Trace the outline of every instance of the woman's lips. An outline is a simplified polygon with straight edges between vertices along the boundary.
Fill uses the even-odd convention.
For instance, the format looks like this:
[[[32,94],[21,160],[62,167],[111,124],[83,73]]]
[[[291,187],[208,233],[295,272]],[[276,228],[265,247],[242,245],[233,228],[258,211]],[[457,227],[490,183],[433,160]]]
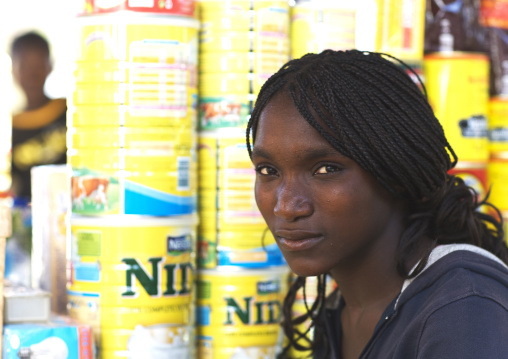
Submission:
[[[279,245],[283,249],[287,251],[302,251],[307,250],[311,248],[316,245],[324,239],[323,235],[319,233],[313,232],[304,231],[296,230],[279,230],[275,232],[275,236]]]

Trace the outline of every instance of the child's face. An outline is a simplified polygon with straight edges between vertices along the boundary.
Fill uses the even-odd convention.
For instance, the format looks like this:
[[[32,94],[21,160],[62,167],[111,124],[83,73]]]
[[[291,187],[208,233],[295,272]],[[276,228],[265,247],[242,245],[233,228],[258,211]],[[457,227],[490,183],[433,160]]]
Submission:
[[[391,247],[387,244],[397,240],[401,225],[402,216],[399,204],[372,175],[365,171],[354,161],[338,152],[300,115],[289,96],[283,93],[277,95],[267,104],[260,117],[253,149],[253,162],[257,172],[255,190],[257,204],[288,264],[295,273],[302,276],[312,276],[356,266],[386,259]]]
[[[38,49],[22,49],[18,54],[13,55],[12,66],[13,77],[28,97],[40,95],[44,93],[44,85],[48,75],[51,71],[51,65],[47,53]]]

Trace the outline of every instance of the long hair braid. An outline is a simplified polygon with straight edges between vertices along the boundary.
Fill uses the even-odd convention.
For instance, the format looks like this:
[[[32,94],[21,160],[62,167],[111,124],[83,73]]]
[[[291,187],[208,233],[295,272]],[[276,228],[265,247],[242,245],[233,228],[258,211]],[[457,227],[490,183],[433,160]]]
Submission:
[[[283,303],[291,303],[291,305],[284,305],[282,309],[282,320],[281,324],[287,339],[287,343],[283,348],[282,352],[278,354],[277,359],[290,359],[290,349],[293,348],[298,351],[310,351],[318,346],[329,348],[326,336],[319,335],[311,340],[311,333],[313,333],[315,328],[322,324],[321,313],[325,305],[326,295],[326,286],[327,274],[317,276],[316,290],[317,296],[310,307],[307,300],[306,285],[306,278],[299,276],[292,283]],[[303,297],[303,301],[306,312],[297,316],[294,315],[292,305],[296,300],[297,295],[302,289]],[[304,330],[300,328],[302,326]]]

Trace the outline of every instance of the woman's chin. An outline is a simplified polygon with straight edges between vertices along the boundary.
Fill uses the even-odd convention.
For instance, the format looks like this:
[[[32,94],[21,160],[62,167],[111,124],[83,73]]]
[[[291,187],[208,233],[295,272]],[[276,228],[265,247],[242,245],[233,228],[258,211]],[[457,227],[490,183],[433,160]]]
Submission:
[[[303,277],[309,277],[316,276],[327,273],[327,271],[320,267],[312,264],[297,260],[286,260],[292,272],[297,275]]]

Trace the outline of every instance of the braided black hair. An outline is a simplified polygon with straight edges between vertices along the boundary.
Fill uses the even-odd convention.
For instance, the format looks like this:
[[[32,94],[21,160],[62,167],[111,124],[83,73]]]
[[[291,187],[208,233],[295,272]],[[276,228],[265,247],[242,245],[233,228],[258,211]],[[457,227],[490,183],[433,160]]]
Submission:
[[[252,155],[250,135],[255,142],[257,125],[262,111],[275,94],[287,91],[301,116],[320,133],[322,137],[340,153],[354,160],[362,168],[373,175],[388,191],[408,204],[409,209],[406,221],[406,228],[399,241],[397,256],[397,269],[402,277],[416,276],[424,268],[431,250],[438,244],[461,243],[470,243],[486,249],[508,263],[508,249],[503,238],[502,218],[498,210],[487,202],[478,200],[476,192],[465,184],[461,178],[449,174],[449,170],[457,164],[457,157],[445,136],[444,131],[427,100],[425,87],[415,72],[401,60],[386,54],[354,50],[344,51],[325,50],[319,54],[308,54],[299,59],[290,60],[262,86],[248,124],[246,136],[248,151]],[[288,295],[284,303],[284,314],[283,327],[291,345],[299,347],[292,339],[303,334],[294,329],[302,318],[291,319],[288,315],[294,300],[294,295]],[[423,237],[431,238],[433,242],[415,270],[408,274],[407,261]],[[325,290],[319,287],[318,291],[319,311],[323,308]],[[495,211],[493,215],[478,210],[480,206],[489,206]],[[420,87],[408,76],[404,69],[411,71],[420,82]],[[290,293],[304,285],[300,279],[293,283]],[[306,317],[316,321],[315,307]]]

